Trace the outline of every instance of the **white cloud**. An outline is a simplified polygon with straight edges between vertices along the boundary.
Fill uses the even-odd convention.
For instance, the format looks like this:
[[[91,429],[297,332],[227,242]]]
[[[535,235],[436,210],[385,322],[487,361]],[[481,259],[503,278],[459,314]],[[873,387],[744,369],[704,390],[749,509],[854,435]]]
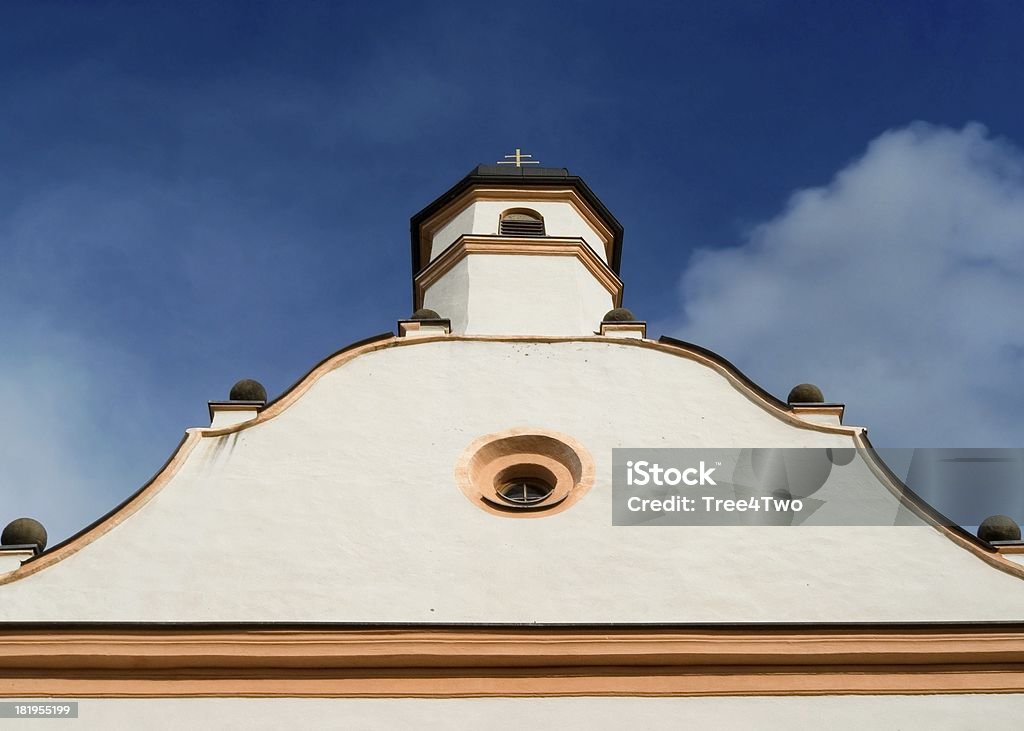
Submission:
[[[809,381],[821,385],[827,399],[848,403],[847,422],[866,425],[875,444],[891,446],[1021,446],[1024,442],[1022,382],[1024,353],[1024,152],[972,123],[960,131],[917,123],[884,134],[872,141],[864,155],[841,170],[827,186],[796,191],[781,214],[751,230],[737,248],[697,251],[681,280],[684,318],[674,335],[715,349],[782,398],[795,383]]]

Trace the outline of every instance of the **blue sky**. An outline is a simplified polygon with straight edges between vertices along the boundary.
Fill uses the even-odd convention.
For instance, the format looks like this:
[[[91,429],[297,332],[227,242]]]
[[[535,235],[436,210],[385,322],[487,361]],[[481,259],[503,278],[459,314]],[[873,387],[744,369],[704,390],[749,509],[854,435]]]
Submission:
[[[96,518],[144,483],[172,452],[185,428],[207,423],[206,405],[242,376],[259,378],[275,396],[327,354],[357,339],[388,330],[409,311],[408,218],[480,162],[494,162],[516,146],[583,176],[626,228],[623,263],[627,305],[660,333],[694,340],[721,353],[779,396],[808,379],[848,406],[848,423],[866,424],[876,444],[898,446],[1021,446],[1022,280],[1024,273],[1024,44],[1024,8],[1013,2],[848,3],[772,2],[642,3],[30,3],[6,3],[0,32],[0,392],[5,412],[0,425],[0,523],[23,514],[39,517],[58,541]]]

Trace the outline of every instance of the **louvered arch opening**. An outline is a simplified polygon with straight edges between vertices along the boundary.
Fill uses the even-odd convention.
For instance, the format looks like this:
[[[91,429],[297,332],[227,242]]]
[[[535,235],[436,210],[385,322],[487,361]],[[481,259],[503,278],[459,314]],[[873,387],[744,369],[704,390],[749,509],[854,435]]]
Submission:
[[[516,210],[507,212],[500,218],[499,229],[499,235],[522,237],[545,237],[544,221],[540,214],[530,210]]]

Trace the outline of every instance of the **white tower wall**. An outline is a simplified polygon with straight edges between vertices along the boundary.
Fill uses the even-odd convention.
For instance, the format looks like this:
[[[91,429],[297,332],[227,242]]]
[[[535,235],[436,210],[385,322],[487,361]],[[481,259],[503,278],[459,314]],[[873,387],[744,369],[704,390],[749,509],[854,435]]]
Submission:
[[[599,330],[602,317],[620,302],[621,284],[609,265],[610,236],[571,193],[566,191],[567,200],[496,199],[472,200],[463,206],[439,214],[430,227],[430,261],[418,276],[421,306],[437,311],[441,317],[450,319],[454,334],[521,335],[591,335]],[[525,210],[537,213],[544,220],[544,235],[535,237],[501,236],[499,230],[504,212]]]

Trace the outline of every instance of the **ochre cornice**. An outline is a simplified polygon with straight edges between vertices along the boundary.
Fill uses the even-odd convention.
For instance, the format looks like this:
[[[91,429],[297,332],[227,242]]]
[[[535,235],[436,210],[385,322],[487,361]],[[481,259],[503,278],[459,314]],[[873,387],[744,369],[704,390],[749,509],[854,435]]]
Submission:
[[[600,259],[582,238],[518,238],[503,236],[462,235],[414,278],[414,308],[422,308],[425,291],[460,261],[472,254],[493,255],[569,256],[575,257],[611,295],[615,307],[621,307],[623,284],[606,263]]]
[[[439,627],[391,629],[200,629],[156,627],[69,629],[0,628],[0,697],[192,697],[215,696],[290,697],[479,697],[603,695],[674,696],[965,693],[1024,693],[1024,632],[1019,628],[983,627],[902,629],[897,626],[860,629],[784,628],[700,629],[633,628],[461,628]]]

